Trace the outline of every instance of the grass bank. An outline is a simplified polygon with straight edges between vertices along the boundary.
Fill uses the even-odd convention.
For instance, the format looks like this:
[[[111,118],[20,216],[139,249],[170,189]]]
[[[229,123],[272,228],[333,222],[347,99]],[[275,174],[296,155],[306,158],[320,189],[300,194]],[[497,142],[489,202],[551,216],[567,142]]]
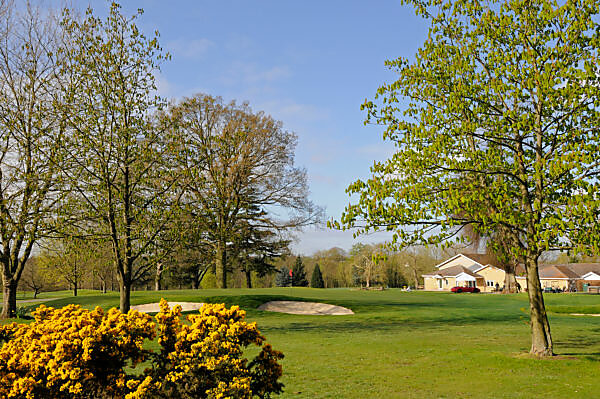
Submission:
[[[526,295],[485,295],[414,292],[406,293],[399,290],[367,291],[340,289],[279,288],[275,289],[188,290],[132,293],[132,304],[155,302],[162,297],[175,301],[208,302],[224,302],[229,305],[237,304],[248,311],[248,319],[258,322],[260,329],[274,347],[284,352],[284,398],[582,398],[597,397],[597,377],[600,358],[600,318],[568,316],[566,309],[600,309],[600,296],[577,294],[546,294],[546,298],[557,357],[539,361],[525,355],[530,345]],[[262,303],[274,299],[284,299],[326,302],[351,308],[356,314],[348,316],[302,316],[262,312],[255,308]],[[77,303],[89,308],[96,306],[109,307],[118,305],[118,293],[103,294],[87,292],[83,296],[49,299],[48,306],[62,306],[69,303]]]

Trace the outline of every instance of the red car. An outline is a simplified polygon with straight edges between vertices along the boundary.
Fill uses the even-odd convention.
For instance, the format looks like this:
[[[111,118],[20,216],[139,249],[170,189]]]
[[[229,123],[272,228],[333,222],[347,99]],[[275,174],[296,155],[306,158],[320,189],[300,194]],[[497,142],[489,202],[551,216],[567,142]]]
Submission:
[[[480,291],[480,289],[476,287],[466,287],[454,286],[456,287],[452,287],[451,292],[458,293],[466,292],[475,293],[479,293]]]

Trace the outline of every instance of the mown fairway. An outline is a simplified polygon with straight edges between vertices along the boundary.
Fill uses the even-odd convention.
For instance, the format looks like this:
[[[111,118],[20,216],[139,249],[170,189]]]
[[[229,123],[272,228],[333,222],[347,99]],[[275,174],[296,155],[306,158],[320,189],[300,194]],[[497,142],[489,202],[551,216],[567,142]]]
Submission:
[[[285,398],[560,398],[595,397],[599,395],[598,377],[600,370],[600,317],[570,316],[559,312],[568,311],[590,312],[600,310],[600,296],[577,294],[549,294],[545,296],[551,312],[550,318],[557,357],[546,360],[533,359],[524,354],[529,350],[529,329],[526,312],[527,300],[525,295],[456,294],[417,292],[406,293],[396,290],[366,292],[348,289],[279,289],[193,290],[132,293],[132,304],[155,302],[161,297],[171,300],[223,302],[239,305],[248,311],[248,319],[257,322],[268,341],[285,354],[284,367]],[[263,312],[255,309],[260,303],[276,299],[316,300],[349,307],[357,314],[351,316],[300,316]],[[48,302],[48,306],[62,306],[68,303],[79,303],[86,307],[118,305],[118,293],[96,294],[85,290],[79,298],[69,297]]]

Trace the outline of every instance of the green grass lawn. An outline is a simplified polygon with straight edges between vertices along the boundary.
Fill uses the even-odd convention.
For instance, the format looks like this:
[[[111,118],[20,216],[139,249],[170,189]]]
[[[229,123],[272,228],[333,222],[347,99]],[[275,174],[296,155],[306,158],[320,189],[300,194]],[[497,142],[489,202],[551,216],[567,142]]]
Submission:
[[[600,317],[568,316],[567,312],[590,313],[600,308],[600,296],[579,294],[545,294],[557,356],[546,360],[533,359],[525,355],[530,345],[526,295],[486,295],[415,292],[406,293],[399,290],[365,291],[338,289],[279,288],[273,289],[190,290],[132,293],[132,304],[155,302],[161,297],[177,301],[222,302],[239,305],[248,311],[248,320],[256,321],[269,342],[287,356],[283,359],[285,391],[282,398],[583,398],[598,397],[598,372],[600,368]],[[303,316],[262,312],[255,308],[263,302],[275,299],[313,300],[346,306],[354,310],[355,316]],[[48,300],[48,306],[62,306],[69,303],[77,303],[89,308],[96,306],[109,307],[118,305],[118,293],[98,294],[86,291],[82,296]],[[69,295],[63,292],[58,298]]]

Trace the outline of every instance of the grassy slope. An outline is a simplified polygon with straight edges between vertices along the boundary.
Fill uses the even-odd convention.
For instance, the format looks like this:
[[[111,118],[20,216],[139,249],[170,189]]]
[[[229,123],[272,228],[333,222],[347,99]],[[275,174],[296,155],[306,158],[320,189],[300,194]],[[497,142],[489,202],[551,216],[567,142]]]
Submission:
[[[149,292],[133,292],[132,304],[155,302],[162,296],[170,300],[223,302],[237,304],[248,310],[248,319],[257,322],[270,343],[285,354],[284,367],[285,398],[531,398],[536,397],[569,398],[597,396],[597,374],[600,358],[600,318],[571,316],[551,312],[550,319],[558,357],[546,360],[536,360],[523,355],[529,348],[529,329],[526,316],[527,300],[525,295],[480,295],[389,291],[320,290],[297,288],[287,289],[256,289]],[[254,308],[268,299],[293,299],[322,301],[350,307],[357,313],[352,316],[301,316],[261,312]],[[600,296],[548,294],[546,300],[550,309],[564,310],[568,306],[591,309],[600,306]],[[97,305],[108,307],[118,305],[118,294],[97,294],[87,292],[82,297],[52,300],[48,305],[59,306],[69,303],[79,303],[89,308]]]

